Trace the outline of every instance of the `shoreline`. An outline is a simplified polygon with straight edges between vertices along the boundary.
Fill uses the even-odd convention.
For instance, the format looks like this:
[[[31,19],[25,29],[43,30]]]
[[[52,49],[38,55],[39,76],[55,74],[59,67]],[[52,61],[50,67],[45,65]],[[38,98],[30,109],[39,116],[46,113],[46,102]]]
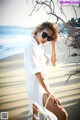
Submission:
[[[60,54],[56,56],[58,57],[56,58],[58,58],[56,62],[56,65],[61,64],[67,64],[71,63],[71,64],[73,63],[76,64],[74,63],[78,64],[76,63],[80,64],[80,55],[78,56],[74,56],[76,55],[71,56],[64,60],[63,56],[65,56]],[[18,53],[5,57],[1,59],[0,58],[0,63],[7,61],[9,61],[14,59],[18,60],[16,59],[21,59],[23,62],[24,58],[24,53],[22,52],[23,53]]]
[[[21,59],[22,59],[23,53],[16,53],[18,54],[14,54],[9,56],[2,59],[0,59],[0,62],[11,60],[13,60],[13,58],[16,59],[20,58]]]

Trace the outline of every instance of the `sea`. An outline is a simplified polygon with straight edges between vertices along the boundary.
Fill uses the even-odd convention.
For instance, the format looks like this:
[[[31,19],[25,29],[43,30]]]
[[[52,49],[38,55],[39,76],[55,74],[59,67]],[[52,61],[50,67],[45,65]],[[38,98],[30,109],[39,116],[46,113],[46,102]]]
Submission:
[[[5,58],[16,54],[23,53],[24,51],[24,49],[26,45],[26,41],[30,39],[31,38],[31,34],[34,28],[32,27],[27,28],[29,27],[26,28],[26,27],[19,26],[0,26],[0,60],[1,60]]]
[[[31,39],[31,35],[33,30],[34,30],[34,27],[30,27],[14,26],[0,26],[0,60],[2,60],[10,56],[22,53],[24,52],[24,47],[25,49],[26,45],[27,40]],[[65,44],[65,40],[63,40],[65,36],[66,38],[68,34],[68,30],[65,30],[64,33],[60,33],[58,38],[56,48],[58,59],[57,61],[60,62],[67,61],[71,60],[71,62],[75,62],[79,60],[78,59],[80,59],[79,55],[78,58],[74,58],[76,59],[74,61],[73,56],[71,59],[71,54],[76,53],[76,52],[79,53],[79,50],[77,49],[73,49],[73,48],[68,46],[68,44]],[[48,52],[46,53],[51,54],[51,49],[50,45],[51,47],[50,43],[51,45],[50,41],[47,45],[43,45],[45,52]],[[63,39],[59,36],[64,36]]]

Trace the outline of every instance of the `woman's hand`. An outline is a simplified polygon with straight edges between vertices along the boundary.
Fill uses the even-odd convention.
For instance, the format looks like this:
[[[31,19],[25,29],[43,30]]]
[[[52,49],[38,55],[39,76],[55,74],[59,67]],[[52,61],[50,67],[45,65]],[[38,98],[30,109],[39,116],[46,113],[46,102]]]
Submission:
[[[50,99],[53,101],[54,105],[57,105],[55,106],[60,105],[61,107],[61,103],[58,98],[53,95],[51,95]]]

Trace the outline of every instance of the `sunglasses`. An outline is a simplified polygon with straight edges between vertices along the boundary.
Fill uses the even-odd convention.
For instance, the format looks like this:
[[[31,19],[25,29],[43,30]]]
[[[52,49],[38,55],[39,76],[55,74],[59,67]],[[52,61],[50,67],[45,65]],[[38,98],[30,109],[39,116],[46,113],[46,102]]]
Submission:
[[[47,38],[47,41],[52,41],[53,38],[51,36],[47,36],[49,35],[45,32],[43,32],[42,35],[43,38]]]

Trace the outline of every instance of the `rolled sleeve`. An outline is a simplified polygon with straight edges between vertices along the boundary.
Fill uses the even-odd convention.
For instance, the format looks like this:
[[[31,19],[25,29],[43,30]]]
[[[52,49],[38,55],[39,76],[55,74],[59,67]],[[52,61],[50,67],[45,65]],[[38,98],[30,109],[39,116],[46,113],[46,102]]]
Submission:
[[[33,74],[35,74],[41,72],[41,69],[38,67],[37,67],[33,69]]]

